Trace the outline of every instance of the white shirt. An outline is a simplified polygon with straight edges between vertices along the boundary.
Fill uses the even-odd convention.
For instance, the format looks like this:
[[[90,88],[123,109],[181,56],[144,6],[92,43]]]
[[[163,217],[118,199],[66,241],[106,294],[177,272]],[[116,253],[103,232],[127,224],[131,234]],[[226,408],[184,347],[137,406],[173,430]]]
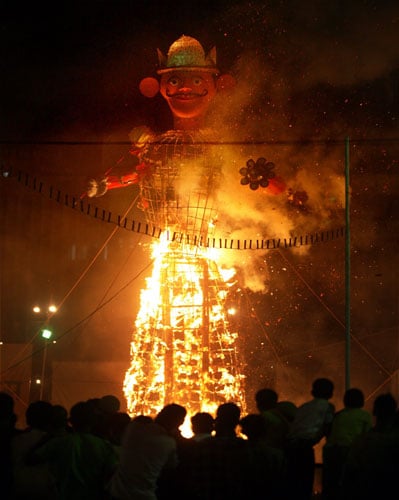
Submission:
[[[335,410],[334,406],[325,399],[315,398],[298,407],[298,408],[288,436],[289,440],[303,440],[310,441],[314,444],[316,444],[321,440],[325,433],[326,427],[331,424]]]
[[[122,443],[120,458],[120,462],[110,484],[110,492],[115,498],[123,500],[156,500],[156,487],[159,476],[164,468],[173,468],[177,466],[177,455],[175,438],[167,434],[166,429],[155,423],[148,423],[132,422],[128,424]]]

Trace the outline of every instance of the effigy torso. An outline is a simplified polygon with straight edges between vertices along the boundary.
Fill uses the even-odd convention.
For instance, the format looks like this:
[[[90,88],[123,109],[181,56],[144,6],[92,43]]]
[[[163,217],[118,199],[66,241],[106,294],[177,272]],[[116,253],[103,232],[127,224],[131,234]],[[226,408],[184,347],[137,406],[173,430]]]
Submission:
[[[209,234],[217,215],[216,194],[220,182],[221,174],[220,160],[211,148],[212,144],[209,133],[172,130],[163,134],[152,137],[145,145],[139,155],[140,159],[146,166],[146,173],[141,177],[140,186],[142,199],[141,204],[147,215],[147,220],[155,226],[188,235],[191,242],[193,238],[206,238]]]

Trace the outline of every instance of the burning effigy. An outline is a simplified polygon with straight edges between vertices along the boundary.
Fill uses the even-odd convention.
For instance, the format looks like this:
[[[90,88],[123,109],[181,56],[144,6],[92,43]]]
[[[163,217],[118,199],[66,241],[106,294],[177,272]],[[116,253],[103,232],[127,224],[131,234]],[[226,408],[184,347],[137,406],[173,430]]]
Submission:
[[[153,269],[141,294],[141,301],[131,342],[131,363],[123,381],[128,410],[132,414],[156,414],[164,406],[172,402],[184,405],[190,414],[200,411],[214,412],[218,405],[226,401],[234,401],[245,407],[243,367],[237,349],[237,332],[230,329],[225,302],[235,269],[220,268],[215,251],[203,244],[213,233],[218,214],[218,190],[222,177],[222,157],[215,141],[215,132],[205,127],[206,113],[216,93],[230,82],[228,75],[221,75],[217,68],[215,47],[207,55],[198,40],[187,36],[182,36],[170,46],[167,57],[158,50],[159,61],[158,78],[145,78],[140,84],[140,91],[148,97],[154,96],[159,90],[169,106],[174,118],[174,128],[161,134],[155,134],[146,127],[138,127],[131,132],[132,154],[137,159],[134,171],[119,175],[111,170],[101,179],[91,181],[87,194],[91,197],[103,195],[107,190],[138,184],[140,191],[140,208],[145,212],[147,221],[162,230],[161,239],[152,244]]]

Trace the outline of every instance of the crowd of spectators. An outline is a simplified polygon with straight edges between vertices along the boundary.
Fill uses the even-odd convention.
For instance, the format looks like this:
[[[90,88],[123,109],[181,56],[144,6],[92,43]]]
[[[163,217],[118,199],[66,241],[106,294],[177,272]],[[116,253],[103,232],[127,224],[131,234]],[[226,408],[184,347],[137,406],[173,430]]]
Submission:
[[[13,397],[6,392],[0,392],[0,486],[3,500],[161,500],[165,499],[206,500],[310,500],[314,498],[315,446],[322,443],[322,491],[317,494],[324,500],[388,499],[396,489],[396,476],[399,469],[399,425],[398,402],[391,393],[380,394],[374,398],[372,412],[364,410],[364,393],[358,388],[348,389],[344,395],[342,409],[337,410],[331,402],[334,390],[334,383],[325,377],[313,381],[310,399],[298,407],[290,401],[280,401],[277,392],[270,388],[262,388],[255,393],[257,412],[243,415],[238,403],[230,402],[221,403],[214,415],[203,411],[189,417],[185,408],[177,404],[168,404],[154,417],[143,415],[131,416],[120,410],[120,402],[113,394],[78,402],[69,409],[46,401],[33,401],[25,411],[26,429],[18,429]],[[192,437],[184,437],[181,430],[188,418],[191,425]]]

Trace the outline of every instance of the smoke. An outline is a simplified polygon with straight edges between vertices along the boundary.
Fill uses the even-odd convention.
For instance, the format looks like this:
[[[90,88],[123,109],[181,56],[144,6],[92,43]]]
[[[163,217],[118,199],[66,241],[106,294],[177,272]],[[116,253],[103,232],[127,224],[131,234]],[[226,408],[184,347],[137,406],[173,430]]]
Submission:
[[[235,69],[237,84],[234,90],[227,94],[219,94],[210,112],[210,127],[217,132],[214,138],[218,144],[211,153],[222,162],[223,180],[217,193],[220,210],[216,233],[221,237],[232,240],[249,241],[264,240],[297,237],[343,225],[342,210],[344,206],[345,187],[343,150],[318,144],[306,144],[289,139],[295,134],[302,135],[300,130],[292,131],[286,105],[289,101],[289,92],[279,85],[274,88],[265,75],[267,71],[259,55],[246,53],[238,59]],[[266,291],[269,277],[264,252],[244,252],[227,250],[221,254],[220,262],[240,269],[245,281],[244,286],[255,292]],[[274,171],[281,184],[280,192],[275,192],[269,188],[249,189],[248,185],[241,185],[239,169],[250,159],[256,160],[262,156],[275,164]],[[289,138],[283,144],[275,140],[282,137]],[[306,247],[300,247],[297,252],[307,252]],[[300,202],[302,195],[304,202]]]
[[[360,95],[369,82],[389,76],[399,65],[399,52],[395,41],[397,37],[398,11],[395,2],[380,2],[376,4],[360,0],[347,4],[336,2],[328,5],[321,1],[280,3],[274,2],[241,2],[235,5],[218,20],[222,25],[224,43],[230,48],[235,47],[237,57],[228,70],[236,79],[236,88],[229,94],[219,94],[209,116],[211,127],[219,132],[222,152],[224,181],[218,194],[221,209],[217,231],[231,239],[250,240],[298,236],[345,225],[343,214],[345,190],[343,141],[349,130],[366,131],[371,115],[364,109],[359,122],[348,108],[344,96]],[[275,172],[285,183],[285,189],[280,194],[271,194],[267,188],[253,191],[240,184],[239,170],[250,158],[255,159],[263,157],[275,164]],[[264,253],[227,251],[223,253],[222,260],[241,269],[247,286],[254,291],[267,291],[268,274]],[[307,193],[305,206],[296,206],[289,202],[289,193]],[[219,66],[226,68],[219,50]],[[307,253],[309,246],[295,251]],[[329,144],[330,139],[337,139],[337,145]],[[320,93],[320,88],[329,90]]]
[[[338,86],[352,85],[387,76],[399,64],[399,55],[397,41],[397,33],[399,18],[397,6],[389,2],[377,2],[372,6],[372,2],[356,1],[342,5],[338,2],[328,5],[323,2],[314,2],[313,7],[303,9],[301,4],[296,10],[299,20],[291,25],[292,40],[301,40],[301,45],[303,68],[303,78],[298,80],[301,86],[309,86],[320,82]]]
[[[387,76],[390,72],[398,67],[399,61],[397,34],[399,15],[396,1],[385,0],[376,2],[365,0],[355,0],[349,3],[341,1],[327,3],[322,0],[312,0],[305,2],[295,0],[290,2],[241,2],[232,7],[215,25],[222,23],[225,37],[235,41],[238,52],[248,49],[259,54],[290,84],[298,90],[324,83],[336,86],[346,86],[370,81]]]

